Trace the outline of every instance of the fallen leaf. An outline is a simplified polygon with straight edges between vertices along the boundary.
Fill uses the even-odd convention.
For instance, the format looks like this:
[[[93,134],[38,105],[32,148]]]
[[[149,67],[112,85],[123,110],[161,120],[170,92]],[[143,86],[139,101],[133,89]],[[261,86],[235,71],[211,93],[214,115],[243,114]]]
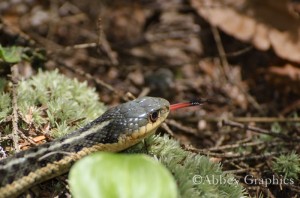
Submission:
[[[287,65],[281,67],[279,66],[272,66],[267,69],[266,74],[266,79],[271,83],[275,85],[280,91],[289,92],[300,93],[300,68],[292,65],[291,64],[287,64]]]
[[[209,0],[205,1],[206,4],[198,0],[190,0],[192,5],[201,16],[213,25],[216,26],[228,34],[238,39],[246,42],[250,42],[257,48],[261,50],[269,50],[271,47],[279,57],[300,63],[300,27],[299,16],[289,8],[289,0],[279,0],[275,1],[271,0],[258,1],[248,0],[238,0],[234,1],[228,0]]]
[[[31,139],[34,141],[35,143],[36,141],[36,143],[46,139],[47,138],[43,135],[39,136],[37,136]]]

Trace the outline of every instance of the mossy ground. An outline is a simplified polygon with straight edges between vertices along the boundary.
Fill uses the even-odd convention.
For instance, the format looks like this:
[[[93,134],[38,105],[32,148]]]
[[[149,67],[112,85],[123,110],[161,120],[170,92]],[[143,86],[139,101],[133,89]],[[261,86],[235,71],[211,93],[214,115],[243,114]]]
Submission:
[[[89,122],[94,119],[105,111],[105,106],[101,103],[94,89],[88,87],[86,82],[83,83],[67,78],[56,71],[48,72],[40,72],[30,79],[19,82],[18,90],[18,105],[20,117],[19,126],[24,133],[29,129],[42,130],[46,125],[49,126],[49,134],[54,138],[59,137]],[[233,176],[224,174],[221,169],[221,165],[209,161],[209,158],[183,150],[177,142],[166,136],[162,137],[158,136],[151,136],[145,141],[147,146],[145,153],[150,155],[156,158],[170,170],[177,182],[181,197],[240,197],[244,195],[244,191],[243,187],[237,184],[229,184],[223,181],[234,180]],[[0,107],[1,109],[0,116],[2,127],[7,123],[6,118],[11,114],[11,101],[10,94],[3,92],[0,96]],[[222,183],[211,184],[209,179],[203,179],[203,182],[196,184],[193,181],[193,177],[197,175],[206,178],[222,178]],[[143,143],[129,150],[132,152],[144,152],[145,148]],[[76,120],[76,124],[72,123]]]
[[[44,130],[45,127],[49,128],[48,135],[55,138],[62,136],[71,131],[85,124],[99,116],[107,109],[99,100],[99,98],[94,89],[88,87],[87,82],[80,82],[76,79],[70,79],[59,73],[56,70],[51,72],[38,72],[38,74],[27,80],[22,80],[19,82],[17,90],[18,94],[17,104],[19,112],[20,118],[19,126],[21,130],[26,132],[33,127],[37,130]],[[11,113],[11,100],[10,95],[2,90],[2,94],[0,94],[0,106],[1,110],[0,115],[0,121],[4,123],[4,119]]]

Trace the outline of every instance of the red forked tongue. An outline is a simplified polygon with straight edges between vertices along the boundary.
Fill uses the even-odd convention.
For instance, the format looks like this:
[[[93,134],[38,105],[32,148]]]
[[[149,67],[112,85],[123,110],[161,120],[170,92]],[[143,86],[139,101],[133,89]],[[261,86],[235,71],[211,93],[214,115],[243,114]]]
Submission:
[[[208,99],[201,99],[199,100],[194,101],[179,103],[170,105],[170,109],[171,111],[174,110],[187,107],[200,105],[209,101]]]

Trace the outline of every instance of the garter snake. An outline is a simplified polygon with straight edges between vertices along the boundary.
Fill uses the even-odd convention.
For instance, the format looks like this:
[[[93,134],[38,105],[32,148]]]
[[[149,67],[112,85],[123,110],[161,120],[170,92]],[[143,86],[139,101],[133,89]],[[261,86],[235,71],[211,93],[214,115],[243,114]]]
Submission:
[[[0,161],[0,198],[11,197],[16,197],[31,187],[37,184],[67,172],[74,162],[91,153],[97,151],[108,151],[115,152],[123,150],[138,143],[147,136],[155,132],[168,115],[170,110],[170,105],[168,101],[162,98],[144,97],[116,106],[110,109],[96,119],[85,126],[65,136],[48,143],[43,144],[17,153],[13,156],[4,159]]]

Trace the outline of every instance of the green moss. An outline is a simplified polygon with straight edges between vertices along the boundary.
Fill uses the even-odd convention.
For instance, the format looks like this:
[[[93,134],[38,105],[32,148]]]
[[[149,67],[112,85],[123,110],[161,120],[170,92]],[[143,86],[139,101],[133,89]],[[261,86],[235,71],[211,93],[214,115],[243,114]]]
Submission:
[[[291,153],[286,155],[282,155],[277,158],[275,158],[275,160],[273,163],[272,167],[275,172],[280,175],[282,175],[283,174],[285,178],[292,179],[298,179],[300,174],[300,157],[294,152]]]
[[[1,95],[0,93],[0,123],[4,121],[9,114],[10,116],[12,108],[11,107],[11,100],[10,95],[6,93],[2,93]]]
[[[217,198],[224,197],[234,197],[239,198],[245,196],[245,190],[232,175],[224,174],[221,169],[221,165],[210,161],[208,157],[193,153],[182,149],[178,142],[170,138],[166,135],[162,137],[155,135],[146,139],[144,143],[139,144],[125,152],[143,152],[151,155],[156,158],[170,170],[175,178],[176,179],[181,197],[185,198],[192,197],[210,197],[208,198],[217,197]],[[146,149],[141,147],[146,144]]]
[[[0,93],[4,92],[4,90],[7,84],[7,80],[3,78],[0,78]]]
[[[103,104],[99,102],[99,98],[94,89],[88,87],[86,82],[79,82],[75,79],[70,79],[60,74],[59,74],[57,70],[50,72],[40,72],[35,76],[28,80],[19,82],[18,93],[18,105],[22,116],[26,121],[26,116],[32,117],[32,123],[37,127],[41,127],[43,124],[50,123],[51,136],[55,137],[59,137],[83,125],[101,115],[106,109]],[[79,120],[76,124],[72,123],[77,120]]]

